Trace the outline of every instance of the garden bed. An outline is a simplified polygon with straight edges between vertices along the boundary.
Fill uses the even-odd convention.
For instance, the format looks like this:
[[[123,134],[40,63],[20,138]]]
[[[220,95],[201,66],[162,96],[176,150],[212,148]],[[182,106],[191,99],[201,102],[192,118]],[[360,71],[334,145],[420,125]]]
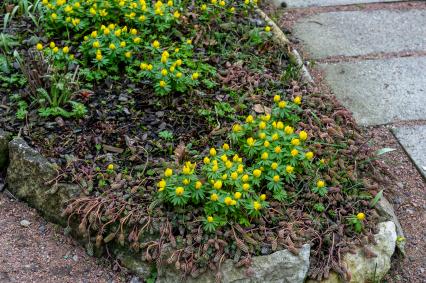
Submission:
[[[222,279],[226,282],[268,276],[281,269],[274,280],[301,282],[308,276],[320,280],[333,272],[346,279],[354,272],[343,258],[346,253],[360,254],[358,246],[363,246],[363,259],[375,253],[385,273],[396,240],[395,225],[378,223],[388,219],[374,209],[379,188],[375,180],[380,171],[366,142],[347,111],[332,98],[319,93],[299,80],[299,67],[291,63],[285,51],[273,41],[270,27],[254,11],[255,5],[217,2],[211,4],[123,2],[114,3],[124,17],[122,22],[100,19],[112,12],[111,7],[99,7],[72,1],[72,5],[44,2],[36,7],[16,12],[14,20],[7,24],[8,44],[2,57],[0,128],[12,134],[0,142],[0,148],[5,152],[4,141],[16,136],[9,144],[8,186],[11,191],[37,208],[50,220],[64,225],[66,229],[85,244],[89,253],[115,255],[123,265],[147,278],[156,273],[171,281],[174,273],[185,276]],[[145,4],[154,23],[141,27],[132,20],[132,3],[143,10]],[[385,238],[391,239],[383,253],[367,245]],[[72,9],[83,15],[86,8],[94,17],[66,17]],[[5,3],[2,11],[13,13],[15,5]],[[43,13],[40,22],[33,21],[32,13]],[[272,269],[264,268],[264,261],[276,262]],[[246,272],[235,271],[232,261]],[[144,32],[144,28],[156,30],[154,34]],[[375,269],[362,273],[375,276]],[[59,103],[65,93],[69,101]],[[24,42],[18,48],[12,42]],[[159,15],[167,19],[157,21]],[[283,267],[283,262],[294,263]]]

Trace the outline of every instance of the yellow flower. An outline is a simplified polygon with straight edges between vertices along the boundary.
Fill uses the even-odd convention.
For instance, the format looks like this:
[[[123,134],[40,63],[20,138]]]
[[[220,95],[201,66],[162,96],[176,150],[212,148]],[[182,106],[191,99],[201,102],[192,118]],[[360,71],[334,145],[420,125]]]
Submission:
[[[259,134],[259,138],[261,139],[265,139],[266,138],[266,134],[264,132],[260,132]]]
[[[182,77],[182,73],[180,72],[179,71],[176,75],[177,78],[181,78]]]
[[[177,11],[176,10],[173,14],[174,18],[178,19],[180,17],[180,13]]]
[[[268,154],[267,152],[263,152],[261,156],[262,161],[263,160],[267,160],[269,155]]]
[[[247,145],[251,147],[254,146],[255,142],[255,141],[252,137],[248,137],[250,138],[247,138],[246,143],[247,141]]]
[[[182,187],[177,187],[175,190],[176,195],[178,196],[182,196],[184,193],[184,188]]]
[[[54,53],[56,53],[60,50],[59,49],[58,47],[54,47],[53,50]]]
[[[211,0],[212,5],[213,4],[216,4],[217,2],[217,0]]]
[[[196,72],[192,74],[192,80],[197,80],[199,77],[199,73]]]
[[[224,150],[229,150],[230,149],[229,144],[225,143],[224,143],[222,147]]]
[[[214,193],[214,194],[211,195],[210,199],[213,201],[217,201],[219,199],[218,195]]]
[[[173,1],[169,0],[167,3],[167,4],[169,7],[173,6]]]
[[[272,135],[272,140],[275,141],[279,139],[279,135],[276,133]]]
[[[239,199],[241,198],[242,194],[239,192],[235,192],[234,194],[234,198],[238,200]]]
[[[130,32],[132,35],[136,35],[138,33],[136,29],[131,29]]]
[[[312,159],[314,155],[313,152],[309,151],[311,152],[307,152],[305,155],[305,157],[309,160],[311,160]]]
[[[160,45],[159,41],[155,40],[154,42],[153,40],[152,46],[155,48],[159,48],[160,46]]]
[[[300,105],[301,104],[301,100],[302,100],[301,96],[296,96],[293,100],[294,103]]]
[[[266,128],[266,123],[263,121],[262,120],[259,124],[259,129],[261,129],[262,130]]]
[[[271,27],[269,26],[265,26],[265,30],[266,32],[270,32],[271,31]]]
[[[303,131],[302,130],[299,134],[300,139],[303,141],[305,141],[308,137],[308,136],[307,132]]]
[[[279,182],[280,180],[280,176],[279,175],[275,175],[273,178],[274,183],[275,182]]]
[[[233,163],[232,162],[228,160],[229,161],[226,161],[225,165],[227,169],[230,169],[233,165]]]
[[[132,54],[133,53],[129,51],[125,53],[125,57],[127,58],[131,58]]]
[[[212,223],[214,220],[215,219],[211,216],[208,216],[207,218],[207,222]]]
[[[181,182],[185,185],[187,185],[191,182],[190,181],[189,179],[185,179]]]
[[[250,177],[246,174],[242,176],[242,181],[244,182],[248,182],[249,178]]]
[[[217,152],[215,148],[210,148],[209,152],[211,156],[216,156]]]
[[[223,7],[224,5],[225,7],[226,3],[225,1],[221,1],[220,0],[219,5]]]
[[[232,13],[236,12],[235,11],[235,7],[232,7],[228,10]]]
[[[165,177],[168,177],[172,176],[173,172],[174,171],[170,168],[167,168],[164,173]]]
[[[286,172],[290,174],[293,173],[294,169],[294,167],[290,165],[287,165],[286,168]]]
[[[244,191],[248,191],[250,189],[250,185],[248,183],[244,183],[243,185],[243,189]]]
[[[292,151],[291,149],[291,155],[294,157],[298,155],[298,150],[297,149],[293,149]]]
[[[238,154],[235,154],[232,159],[233,159],[234,162],[238,162],[239,161],[239,157]]]
[[[228,176],[227,174],[223,174],[221,178],[223,179],[221,180],[226,180]]]
[[[99,41],[94,41],[96,42],[93,42],[92,46],[95,48],[99,48],[100,46],[100,45]]]
[[[141,38],[139,37],[137,37],[133,39],[134,43],[139,44],[141,42]]]
[[[201,188],[202,187],[202,183],[199,181],[197,181],[195,185],[195,189],[197,189],[197,190]]]
[[[52,13],[51,15],[51,19],[54,20],[58,19],[57,18],[57,14],[56,13]]]
[[[251,123],[255,120],[254,119],[252,115],[248,115],[250,116],[247,116],[246,121],[246,123]]]
[[[50,42],[49,47],[53,49],[54,47],[55,49],[55,45],[56,46],[54,42]]]
[[[290,126],[286,126],[284,130],[287,135],[289,135],[293,133],[294,131],[294,129]]]
[[[292,145],[297,146],[300,144],[300,140],[298,139],[292,139],[291,142]]]
[[[109,164],[107,167],[107,170],[114,170],[114,165],[113,164]]]
[[[279,165],[275,162],[271,164],[271,168],[274,170],[276,170],[278,166]]]
[[[168,71],[165,69],[162,69],[161,73],[164,77],[165,76],[168,74]]]
[[[153,69],[153,65],[152,64],[148,64],[147,70],[151,71]]]
[[[75,8],[79,8],[80,7],[80,3],[78,2],[77,1],[74,5]]]
[[[109,28],[105,28],[103,31],[104,35],[109,35],[110,33],[110,29]]]
[[[225,197],[224,202],[227,206],[230,206],[232,203],[232,198],[230,197]]]
[[[265,201],[267,197],[266,194],[262,194],[261,196],[260,194],[260,199],[263,201]]]
[[[357,219],[361,221],[365,220],[366,216],[363,212],[361,212],[357,214],[356,217]]]
[[[202,4],[201,9],[203,11],[205,11],[207,9],[207,5],[206,4]]]
[[[319,163],[320,161],[320,164],[325,164],[325,160],[324,159],[320,159]]]
[[[244,166],[243,165],[239,165],[237,171],[239,174],[242,174],[244,169]]]
[[[171,66],[169,69],[172,74],[175,70],[175,67]]]
[[[325,182],[321,180],[318,180],[317,182],[317,186],[318,188],[322,188],[325,187]]]
[[[266,114],[268,115],[261,116],[262,121],[265,121],[266,122],[270,120],[271,116],[270,114]]]
[[[121,35],[121,30],[119,29],[114,32],[115,36],[120,37]]]
[[[209,164],[210,163],[210,159],[206,156],[206,158],[205,156],[203,160],[204,164]]]
[[[235,132],[236,133],[242,130],[241,126],[238,124],[234,124],[232,129],[234,133]]]
[[[159,85],[162,89],[163,88],[166,87],[167,83],[163,80],[160,80]]]
[[[282,150],[281,147],[277,146],[274,148],[274,152],[278,154],[281,153]]]
[[[276,127],[277,129],[281,130],[285,127],[284,126],[283,122],[279,121],[278,120]]]
[[[64,46],[62,50],[64,54],[67,54],[69,51],[69,47],[65,46],[65,48]]]
[[[178,66],[180,66],[184,63],[183,62],[181,59],[177,59],[179,60],[176,60],[175,64]]]
[[[219,180],[215,182],[213,186],[216,190],[220,190],[222,188],[222,184],[223,185],[221,180]]]
[[[260,177],[261,173],[262,173],[261,170],[257,169],[256,168],[253,172],[253,174],[256,178]]]
[[[217,166],[216,164],[212,166],[212,171],[215,172],[218,170],[218,164]]]
[[[43,45],[40,43],[39,42],[36,46],[36,49],[40,51],[43,50]]]
[[[189,39],[185,42],[190,45],[192,44],[192,40],[190,39]]]
[[[278,105],[280,107],[278,108],[282,108],[281,109],[286,107],[286,105],[287,105],[285,101],[280,101]]]
[[[157,186],[160,188],[165,188],[167,183],[166,182],[163,178],[162,180],[157,183]]]
[[[103,57],[102,54],[98,53],[97,55],[96,53],[96,60],[100,61],[100,59],[101,61]]]
[[[236,180],[238,177],[238,173],[236,172],[232,172],[231,174],[231,178],[234,180]]]
[[[255,201],[253,203],[253,208],[257,211],[261,209],[262,207],[262,206],[259,202]]]
[[[191,168],[190,168],[186,166],[184,166],[182,172],[183,174],[187,175],[191,174]]]

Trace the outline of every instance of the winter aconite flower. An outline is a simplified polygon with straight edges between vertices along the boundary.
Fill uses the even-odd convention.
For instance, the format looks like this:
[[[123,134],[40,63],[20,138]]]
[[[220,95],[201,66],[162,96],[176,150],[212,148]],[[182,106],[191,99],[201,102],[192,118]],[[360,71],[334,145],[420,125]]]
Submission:
[[[265,30],[266,32],[270,32],[271,31],[271,27],[269,26],[265,26]]]
[[[159,41],[155,40],[154,42],[153,40],[152,46],[155,48],[159,48],[160,46],[160,45]]]
[[[314,155],[313,152],[309,151],[311,152],[307,152],[305,155],[305,157],[309,160],[311,160],[312,159]]]
[[[234,198],[238,200],[239,199],[241,198],[242,194],[239,192],[235,192],[234,197]]]
[[[210,199],[213,201],[217,201],[219,199],[218,195],[214,193],[214,194],[211,195]]]
[[[197,190],[201,188],[202,187],[202,183],[199,181],[197,181],[195,185],[195,189],[197,189]]]
[[[291,155],[294,157],[298,155],[298,150],[297,149],[293,149],[292,151],[291,149]]]
[[[280,95],[275,95],[273,99],[273,100],[275,103],[279,103],[281,100],[281,99]]]
[[[361,212],[357,214],[356,217],[357,219],[361,221],[365,220],[366,216],[363,212]]]
[[[246,123],[250,123],[248,124],[253,123],[254,119],[252,115],[250,115],[246,117]]]
[[[284,101],[280,101],[278,105],[280,107],[278,108],[282,108],[281,109],[286,107],[287,103]]]
[[[183,195],[185,190],[184,189],[183,187],[177,187],[175,190],[175,192],[177,196],[181,196]]]
[[[293,173],[294,169],[294,167],[290,165],[287,165],[286,168],[286,172],[290,174]]]
[[[280,176],[279,175],[275,175],[273,178],[273,181],[276,182],[276,183],[280,181]]]
[[[253,203],[253,208],[257,211],[261,209],[262,207],[262,206],[259,202],[255,201]]]
[[[303,131],[302,130],[299,134],[299,138],[303,141],[305,141],[308,137],[308,136],[307,132]]]
[[[222,182],[223,181],[219,180],[215,182],[213,186],[216,190],[220,190],[222,187]]]
[[[107,170],[111,170],[110,171],[114,170],[114,165],[112,164],[110,164],[107,166]]]
[[[302,100],[301,96],[296,96],[293,100],[294,103],[300,105]]]
[[[256,168],[253,172],[253,174],[256,178],[260,177],[261,173],[262,173],[261,170],[257,169]]]
[[[300,144],[300,140],[298,139],[292,139],[291,142],[292,145],[297,146]]]
[[[318,188],[322,188],[325,187],[325,182],[321,180],[318,180],[317,182],[317,186]]]
[[[211,223],[212,221],[213,223],[214,219],[212,216],[208,216],[207,218],[207,222]]]
[[[169,168],[167,168],[164,173],[165,177],[168,177],[172,176],[173,172],[173,170]]]
[[[260,194],[260,199],[263,201],[265,201],[267,197],[266,194],[262,194],[261,196]]]
[[[211,156],[216,156],[217,152],[215,148],[210,148],[210,151],[209,152]]]
[[[40,43],[39,42],[36,46],[36,49],[39,51],[43,50],[43,45]]]

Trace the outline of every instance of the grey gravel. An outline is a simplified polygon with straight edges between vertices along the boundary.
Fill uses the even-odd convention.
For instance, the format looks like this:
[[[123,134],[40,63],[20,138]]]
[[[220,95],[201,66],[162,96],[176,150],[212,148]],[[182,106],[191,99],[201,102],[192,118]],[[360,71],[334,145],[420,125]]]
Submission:
[[[31,223],[27,220],[23,219],[25,220],[21,220],[20,223],[20,225],[23,227],[29,227]]]
[[[329,64],[320,64],[321,69],[325,71],[325,80],[331,88],[335,95],[345,107],[352,111],[355,119],[359,124],[366,125],[377,125],[410,120],[426,120],[426,76],[420,74],[426,74],[426,57],[407,57],[405,58],[399,58],[337,63]]]
[[[426,125],[416,125],[414,126],[407,126],[395,128],[394,127],[393,131],[399,142],[407,153],[411,159],[415,164],[421,174],[426,178],[426,170],[422,169],[426,166]],[[426,104],[422,105],[426,108]]]
[[[361,4],[373,3],[382,2],[380,3],[389,2],[400,2],[402,1],[392,0],[273,0],[274,4],[278,6],[283,5],[280,3],[285,3],[287,7],[294,8],[309,7],[332,6],[346,5]]]
[[[323,13],[304,18],[295,24],[294,30],[294,34],[305,43],[306,49],[314,60],[333,56],[353,56],[384,52],[417,51],[422,51],[426,50],[426,10],[370,10],[368,11],[348,11]]]

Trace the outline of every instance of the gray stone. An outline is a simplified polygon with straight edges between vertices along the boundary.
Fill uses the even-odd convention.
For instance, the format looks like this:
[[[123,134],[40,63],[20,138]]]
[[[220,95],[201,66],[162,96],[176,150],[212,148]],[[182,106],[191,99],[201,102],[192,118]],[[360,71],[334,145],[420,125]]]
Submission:
[[[20,223],[20,225],[23,227],[29,227],[31,223],[27,220],[23,219],[25,220],[21,220]]]
[[[325,70],[325,80],[331,88],[335,95],[345,107],[352,111],[357,122],[364,125],[377,125],[390,123],[399,121],[416,120],[424,120],[426,117],[426,76],[422,75],[426,73],[426,57],[407,57],[405,58],[399,58],[327,64],[320,64],[321,69]]]
[[[350,274],[350,278],[343,279],[338,276],[335,272],[331,272],[329,278],[319,282],[324,283],[349,283],[372,282],[380,282],[384,275],[389,271],[390,267],[391,258],[394,252],[397,238],[395,224],[391,221],[378,223],[379,232],[374,236],[376,243],[375,245],[368,245],[367,248],[375,254],[375,257],[366,257],[362,249],[358,249],[355,254],[348,253],[343,258],[342,264],[345,265]],[[306,283],[314,283],[319,281],[309,280]]]
[[[385,2],[401,2],[397,0],[274,0],[272,1],[277,7],[282,6],[282,3],[285,3],[285,6],[291,8],[313,7],[328,6],[351,5],[357,5],[370,3]]]
[[[64,224],[65,220],[61,215],[64,202],[65,202],[76,196],[80,193],[79,187],[74,185],[51,182],[56,177],[56,171],[54,165],[50,163],[40,154],[35,150],[28,146],[26,142],[20,138],[16,138],[8,143],[9,150],[10,162],[7,172],[6,182],[10,191],[18,198],[24,200],[30,205],[38,210],[49,220],[56,223]]]
[[[305,281],[309,267],[310,246],[306,243],[300,250],[299,255],[294,255],[290,252],[286,250],[278,251],[270,255],[253,257],[250,275],[249,277],[244,268],[235,268],[232,260],[225,261],[221,268],[222,282],[227,283],[235,282],[242,283],[255,283],[259,282],[278,283],[301,283]],[[175,283],[181,281],[180,275],[172,268],[164,270],[161,276],[157,279],[156,283]],[[196,279],[190,278],[185,278],[182,282],[193,283],[197,282],[208,283],[212,283],[216,282],[215,275],[210,272],[206,272]]]
[[[375,207],[378,213],[388,221],[393,221],[396,227],[397,238],[396,245],[400,252],[404,255],[405,255],[405,242],[406,244],[405,238],[402,227],[396,215],[392,205],[385,197],[382,197],[378,202]]]
[[[9,155],[8,148],[8,144],[12,137],[12,134],[1,129],[0,130],[0,170],[2,170],[6,168],[8,164]]]
[[[333,56],[353,56],[384,52],[415,51],[422,51],[426,50],[426,10],[372,10],[368,11],[351,11],[323,13],[304,18],[295,24],[294,31],[295,35],[305,43],[306,49],[314,59],[318,59]]]
[[[406,126],[392,129],[399,142],[412,160],[415,164],[422,175],[426,180],[426,125],[418,125],[414,126]],[[426,103],[423,103],[423,108],[426,108]],[[426,120],[426,115],[424,115],[422,120]],[[426,87],[425,89],[424,96],[426,97],[425,93],[426,91]]]

